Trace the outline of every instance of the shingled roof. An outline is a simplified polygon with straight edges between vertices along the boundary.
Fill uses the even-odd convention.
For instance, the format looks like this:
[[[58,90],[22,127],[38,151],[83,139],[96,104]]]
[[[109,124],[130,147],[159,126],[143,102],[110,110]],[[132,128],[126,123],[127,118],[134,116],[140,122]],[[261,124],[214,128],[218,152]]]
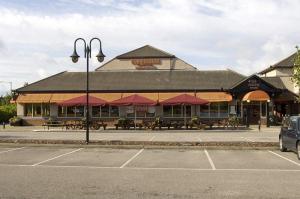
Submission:
[[[273,70],[273,69],[280,68],[292,68],[294,65],[295,60],[297,53],[293,53],[293,54],[284,59],[273,65],[272,65],[268,68],[258,73],[259,74],[264,74]]]
[[[235,84],[245,78],[245,76],[230,70],[219,70],[215,71],[126,71],[122,72],[120,71],[108,72],[100,71],[90,72],[90,88],[91,92],[105,92],[128,91],[201,91],[226,90],[231,88]],[[25,86],[16,90],[18,93],[33,92],[84,92],[86,84],[86,72],[63,72],[58,74]]]
[[[175,56],[162,50],[161,50],[149,45],[145,45],[145,46],[139,48],[126,53],[120,55],[115,58],[120,59],[124,59],[141,58],[174,58]]]

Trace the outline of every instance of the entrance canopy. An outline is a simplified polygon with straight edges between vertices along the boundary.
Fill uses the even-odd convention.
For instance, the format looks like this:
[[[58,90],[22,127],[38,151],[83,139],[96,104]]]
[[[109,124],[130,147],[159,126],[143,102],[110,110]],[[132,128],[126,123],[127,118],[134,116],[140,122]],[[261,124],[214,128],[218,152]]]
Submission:
[[[81,96],[77,97],[58,103],[60,104],[58,105],[65,106],[71,106],[86,105],[87,101],[86,100],[86,95]],[[89,105],[94,106],[101,106],[107,104],[107,102],[106,101],[99,98],[94,97],[89,95]]]
[[[249,92],[243,97],[242,101],[266,101],[270,100],[270,98],[268,94],[269,93],[264,92],[266,91],[258,90],[253,91]]]
[[[196,97],[191,95],[185,94],[183,94],[170,98],[161,102],[160,103],[160,104],[165,105],[201,105],[208,104],[209,102],[209,101],[199,98]]]
[[[157,104],[157,102],[153,100],[147,98],[136,94],[126,97],[115,100],[109,103],[110,105],[121,106],[144,106],[148,105],[149,106],[153,106]]]

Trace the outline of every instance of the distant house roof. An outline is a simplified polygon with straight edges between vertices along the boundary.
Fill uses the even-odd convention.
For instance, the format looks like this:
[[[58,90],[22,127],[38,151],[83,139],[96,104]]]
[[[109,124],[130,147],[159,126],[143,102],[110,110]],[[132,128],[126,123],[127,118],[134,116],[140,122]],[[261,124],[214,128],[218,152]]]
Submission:
[[[292,68],[294,66],[294,62],[297,54],[295,53],[293,53],[293,54],[284,59],[273,65],[272,65],[268,68],[267,68],[257,74],[261,74],[261,75],[271,71],[274,69],[279,68]]]
[[[215,71],[122,71],[113,71],[109,72],[100,71],[90,72],[90,88],[91,92],[113,92],[122,91],[124,92],[147,91],[203,91],[228,90],[235,84],[246,78],[245,76],[230,70],[219,70]],[[41,92],[84,92],[86,88],[86,72],[63,72],[15,90],[20,93]]]
[[[161,50],[149,45],[144,45],[146,46],[141,47],[123,54],[120,55],[115,58],[120,59],[124,59],[141,58],[175,58],[175,56],[162,50]]]

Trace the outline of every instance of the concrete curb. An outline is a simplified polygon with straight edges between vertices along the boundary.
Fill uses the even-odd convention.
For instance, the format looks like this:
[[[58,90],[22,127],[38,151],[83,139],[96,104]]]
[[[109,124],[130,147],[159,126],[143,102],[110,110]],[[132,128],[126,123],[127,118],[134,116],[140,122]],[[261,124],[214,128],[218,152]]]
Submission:
[[[165,141],[167,142],[161,141],[135,141],[113,140],[92,140],[88,145],[82,140],[61,140],[39,139],[0,139],[0,144],[14,144],[45,145],[49,145],[47,146],[54,145],[56,146],[61,145],[76,145],[93,147],[120,148],[189,148],[189,149],[193,148],[197,149],[201,148],[220,149],[265,149],[263,150],[270,149],[278,149],[278,142],[258,142],[236,141],[222,141],[218,142],[214,141],[204,142],[173,142]]]

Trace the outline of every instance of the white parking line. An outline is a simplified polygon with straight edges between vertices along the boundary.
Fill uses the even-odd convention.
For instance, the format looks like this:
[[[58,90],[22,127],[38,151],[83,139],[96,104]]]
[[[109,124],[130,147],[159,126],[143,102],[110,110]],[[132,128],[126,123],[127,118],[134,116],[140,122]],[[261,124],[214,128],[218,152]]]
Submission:
[[[142,149],[138,152],[132,157],[128,160],[121,166],[119,167],[122,168],[123,168],[127,165],[140,154],[145,150],[143,149]]]
[[[202,171],[223,172],[236,172],[234,171],[243,172],[264,172],[268,171],[269,172],[300,172],[300,169],[218,169],[214,170],[210,169],[192,168],[180,168],[172,167],[168,168],[162,167],[164,168],[156,167],[152,167],[154,168],[148,167],[127,167],[123,168],[117,167],[109,167],[93,166],[67,165],[38,165],[34,168],[41,168],[39,167],[48,168],[72,168],[93,169],[114,169],[141,170],[168,170],[189,171]],[[0,164],[0,167],[32,167],[32,165],[2,164]]]
[[[240,138],[244,139],[249,142],[254,142],[254,141],[248,138],[242,137]]]
[[[27,147],[19,147],[21,148],[16,148],[4,151],[1,151],[0,154],[9,152],[18,150],[26,148]]]
[[[153,141],[156,136],[154,136],[148,141]]]
[[[32,166],[36,166],[49,161],[59,158],[63,156],[68,155],[74,153],[83,149],[84,148],[80,148],[75,150],[74,150],[70,152],[62,154],[58,156],[45,160],[35,164],[31,165]]]
[[[300,164],[290,159],[280,155],[281,154],[276,153],[272,151],[267,151],[270,152],[270,153],[275,155],[290,162],[296,165],[300,166]]]
[[[204,151],[212,168],[212,170],[216,170],[216,168],[207,150],[205,149]]]

